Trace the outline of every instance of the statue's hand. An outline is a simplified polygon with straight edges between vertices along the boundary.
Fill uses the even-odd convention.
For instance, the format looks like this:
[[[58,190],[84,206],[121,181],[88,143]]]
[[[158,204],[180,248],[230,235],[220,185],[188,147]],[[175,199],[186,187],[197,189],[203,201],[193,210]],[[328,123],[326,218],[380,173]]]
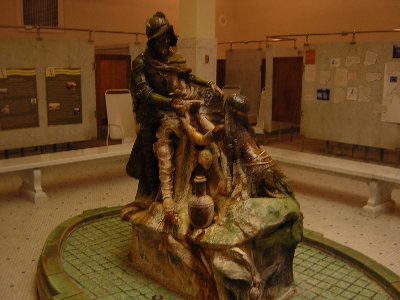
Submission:
[[[217,94],[221,97],[223,97],[223,92],[214,82],[210,81],[209,80],[209,85],[212,90],[215,94]]]
[[[171,105],[174,110],[178,115],[179,116],[183,117],[184,116],[187,109],[187,108],[183,100],[181,99],[176,98],[172,100]]]
[[[190,111],[192,113],[198,113],[201,106],[204,105],[204,100],[198,100],[194,99],[196,100],[187,100],[186,102],[188,107],[187,111]]]

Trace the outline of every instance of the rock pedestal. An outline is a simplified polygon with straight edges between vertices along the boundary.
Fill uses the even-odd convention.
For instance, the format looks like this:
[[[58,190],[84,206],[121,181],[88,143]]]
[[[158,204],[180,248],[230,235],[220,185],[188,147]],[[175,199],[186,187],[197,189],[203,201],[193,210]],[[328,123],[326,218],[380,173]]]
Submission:
[[[191,225],[188,214],[187,203],[178,204],[179,226],[174,232],[164,224],[164,215],[161,203],[153,203],[148,210],[137,212],[131,216],[132,232],[131,260],[132,265],[171,289],[190,299],[273,299],[295,293],[291,286],[293,279],[292,263],[296,246],[302,237],[302,215],[297,202],[288,196],[284,198],[252,198],[242,201],[227,201],[223,198],[215,199],[218,216],[208,228],[196,229]]]

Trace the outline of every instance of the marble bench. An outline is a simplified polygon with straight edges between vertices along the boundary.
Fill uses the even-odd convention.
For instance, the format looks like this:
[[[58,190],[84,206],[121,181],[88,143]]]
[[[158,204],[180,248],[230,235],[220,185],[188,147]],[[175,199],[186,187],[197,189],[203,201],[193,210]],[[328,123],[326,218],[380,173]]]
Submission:
[[[128,143],[126,144],[121,144],[105,146],[75,150],[43,154],[30,156],[6,159],[0,160],[0,174],[12,173],[16,173],[20,174],[22,180],[22,184],[19,190],[21,194],[27,197],[35,203],[42,201],[47,199],[47,195],[43,190],[41,180],[41,170],[42,168],[66,164],[116,157],[128,156],[130,154],[132,147],[132,143]]]
[[[393,189],[400,186],[400,169],[392,167],[332,157],[308,153],[294,151],[263,146],[264,149],[272,156],[273,160],[283,165],[291,166],[335,174],[367,182],[369,186],[369,197],[366,203],[362,208],[367,215],[375,217],[384,212],[392,210],[395,208],[394,202],[391,198],[391,193]]]

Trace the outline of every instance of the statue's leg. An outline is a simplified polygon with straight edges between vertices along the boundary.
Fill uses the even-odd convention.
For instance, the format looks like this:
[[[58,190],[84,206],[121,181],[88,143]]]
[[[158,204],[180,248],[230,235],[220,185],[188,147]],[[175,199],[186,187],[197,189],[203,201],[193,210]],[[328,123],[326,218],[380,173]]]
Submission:
[[[153,145],[155,142],[155,130],[151,128],[147,129],[142,129],[142,142],[143,146],[142,151],[145,161],[145,174],[147,178],[151,191],[157,188],[159,183],[158,181],[157,162],[157,158],[153,150]]]
[[[157,162],[157,158],[153,150],[153,145],[155,141],[155,131],[153,127],[150,123],[148,126],[143,126],[141,131],[142,147],[141,151],[143,156],[145,168],[144,169],[144,174],[145,178],[140,178],[140,182],[139,184],[142,189],[140,195],[136,198],[137,205],[143,204],[143,208],[147,208],[155,199],[158,191],[159,183]]]
[[[165,137],[161,137],[153,146],[155,154],[156,153],[158,160],[159,174],[160,184],[163,202],[163,205],[165,212],[172,212],[174,208],[173,193],[173,177],[174,173],[173,156],[173,150],[172,141]]]

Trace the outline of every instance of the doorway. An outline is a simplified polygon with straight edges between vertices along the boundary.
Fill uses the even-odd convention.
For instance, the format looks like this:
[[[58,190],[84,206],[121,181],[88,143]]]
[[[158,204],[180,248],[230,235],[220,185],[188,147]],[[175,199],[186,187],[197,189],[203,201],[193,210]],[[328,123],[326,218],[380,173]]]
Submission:
[[[303,57],[277,57],[273,59],[273,88],[272,111],[272,120],[279,122],[289,123],[292,125],[300,125],[301,111],[302,83],[302,79]]]
[[[98,133],[98,138],[102,138],[103,136],[104,129],[106,129],[108,124],[105,97],[105,91],[108,89],[128,89],[130,83],[131,61],[131,55],[120,55],[98,54],[95,57],[96,71],[95,69],[96,91],[96,113]]]

